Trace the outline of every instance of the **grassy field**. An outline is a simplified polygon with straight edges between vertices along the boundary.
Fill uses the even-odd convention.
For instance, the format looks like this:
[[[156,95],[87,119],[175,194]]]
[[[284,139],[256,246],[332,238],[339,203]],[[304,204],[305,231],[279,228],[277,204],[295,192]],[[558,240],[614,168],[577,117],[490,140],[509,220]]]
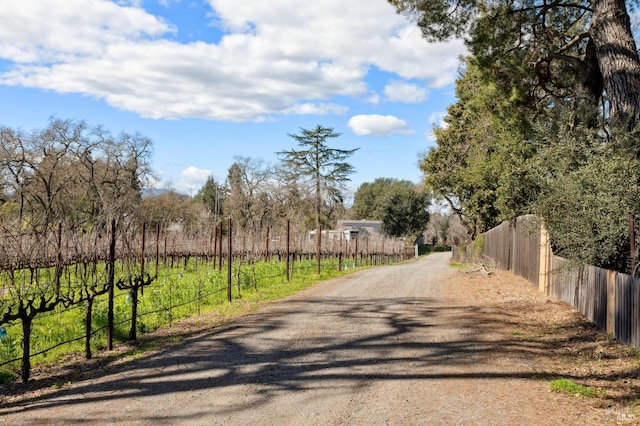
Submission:
[[[218,271],[212,263],[198,262],[191,259],[187,263],[180,262],[180,268],[160,266],[157,278],[138,295],[137,334],[152,332],[181,319],[213,311],[219,311],[223,314],[242,308],[238,300],[250,302],[275,300],[285,297],[309,286],[318,281],[345,273],[338,271],[338,259],[323,260],[320,275],[316,274],[316,260],[304,260],[293,263],[291,280],[287,281],[284,261],[261,261],[253,263],[234,263],[232,270],[232,302],[227,301],[227,265]],[[84,330],[86,310],[84,302],[69,307],[59,304],[54,311],[41,314],[34,319],[31,340],[32,366],[53,363],[75,354],[83,354],[85,350]],[[0,382],[14,380],[19,374],[22,351],[22,334],[21,323],[4,324],[0,335]],[[128,339],[131,322],[132,297],[130,291],[116,289],[114,297],[114,342],[122,342]],[[92,351],[101,351],[106,348],[107,338],[106,331],[108,307],[107,294],[97,297],[92,310]],[[349,273],[355,265],[349,264]]]

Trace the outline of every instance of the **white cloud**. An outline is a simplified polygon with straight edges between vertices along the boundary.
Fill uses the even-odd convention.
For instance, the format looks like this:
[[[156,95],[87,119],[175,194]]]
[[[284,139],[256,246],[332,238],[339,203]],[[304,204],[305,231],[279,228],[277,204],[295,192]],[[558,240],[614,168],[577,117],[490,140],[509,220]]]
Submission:
[[[141,7],[143,3],[144,0],[117,0],[117,3],[121,5],[126,6]],[[158,1],[162,4],[163,4],[163,0]]]
[[[62,93],[79,93],[103,99],[112,106],[153,118],[195,117],[233,121],[261,120],[282,114],[345,114],[346,107],[331,101],[335,97],[367,99],[371,92],[364,79],[372,66],[403,79],[417,79],[432,87],[440,87],[454,81],[460,54],[464,51],[463,43],[429,44],[424,41],[415,25],[396,13],[386,0],[326,0],[315,2],[303,0],[209,0],[213,21],[226,32],[217,43],[200,42],[182,43],[174,40],[179,28],[139,7],[128,7],[123,4],[144,6],[144,2],[133,0],[116,3],[104,0],[31,0],[19,2],[0,2],[3,24],[0,28],[0,57],[13,63],[0,76],[0,84],[39,88]]]
[[[464,42],[460,40],[455,40],[447,43],[427,44],[422,37],[419,29],[414,25],[409,25],[402,28],[396,35],[389,38],[387,47],[388,51],[379,56],[377,65],[383,70],[397,74],[406,79],[421,79],[426,80],[430,83],[430,87],[439,88],[455,82],[460,57],[465,51]]]
[[[319,104],[307,103],[296,105],[290,109],[283,112],[289,112],[295,114],[328,114],[343,115],[348,112],[348,107],[343,105],[331,104],[325,104],[323,103]]]
[[[209,177],[213,175],[213,171],[206,169],[201,169],[191,166],[180,172],[180,176],[177,182],[175,182],[175,187],[176,191],[190,195],[194,195],[202,187]]]
[[[366,103],[367,102],[373,105],[378,105],[380,102],[380,97],[378,93],[373,92],[372,91],[366,99]]]
[[[360,135],[382,136],[386,136],[394,134],[413,134],[414,132],[406,122],[394,116],[388,115],[384,116],[380,115],[356,115],[349,120],[348,125],[355,134]]]
[[[392,102],[417,103],[421,103],[427,100],[428,94],[427,90],[423,87],[417,85],[393,80],[385,87],[384,92],[388,100]]]
[[[165,187],[167,184],[167,182],[164,182],[160,176],[158,176],[152,176],[148,178],[148,186],[149,188],[158,189]],[[157,172],[156,171],[156,175],[159,173]]]
[[[431,124],[432,128],[427,135],[427,141],[432,143],[436,142],[436,139],[434,131],[435,128],[439,128],[446,129],[448,125],[445,121],[445,117],[447,116],[447,112],[434,112],[429,116],[428,121]]]
[[[429,116],[428,121],[432,126],[442,128],[446,128],[447,124],[445,121],[445,117],[447,116],[447,112],[434,112]]]
[[[27,2],[0,2],[0,16],[4,17],[0,32],[0,57],[26,66],[39,64],[44,66],[54,63],[76,62],[85,58],[101,57],[109,46],[127,41],[134,43],[171,33],[174,29],[161,19],[153,16],[138,8],[119,6],[109,1],[97,0],[31,0]]]

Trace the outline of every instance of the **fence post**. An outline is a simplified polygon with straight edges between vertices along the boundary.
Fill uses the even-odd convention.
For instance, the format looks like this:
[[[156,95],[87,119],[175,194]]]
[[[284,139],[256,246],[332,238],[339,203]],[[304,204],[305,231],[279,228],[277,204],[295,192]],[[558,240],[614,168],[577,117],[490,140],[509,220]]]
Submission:
[[[221,221],[218,226],[219,226],[219,230],[218,234],[219,234],[218,255],[218,269],[221,273],[222,271],[222,264],[223,262],[222,257],[222,253],[223,237],[222,226],[223,222]]]
[[[108,302],[107,325],[107,345],[106,350],[110,352],[113,348],[114,320],[114,295],[115,273],[115,256],[116,230],[115,219],[112,219],[111,226],[111,236],[109,248],[109,261],[108,284],[109,291],[108,292]]]
[[[321,241],[322,225],[318,225],[317,230],[316,243],[317,273],[319,276],[321,272],[321,262],[320,258],[321,254]]]
[[[636,259],[635,261],[636,256],[635,251],[635,224],[634,215],[630,213],[629,218],[629,225],[630,243],[629,264],[630,262],[629,269],[629,275],[635,275]]]
[[[213,268],[215,271],[217,263],[216,260],[218,244],[218,224],[216,223],[214,224],[213,237]]]
[[[354,241],[354,250],[353,254],[354,260],[354,267],[355,267],[359,266],[358,261],[358,245],[359,235],[356,235]]]
[[[163,267],[167,268],[167,232],[164,233],[163,250]]]
[[[366,237],[365,242],[365,265],[367,266],[371,266],[370,258],[369,245],[369,237]]]
[[[137,334],[138,290],[139,287],[142,295],[144,294],[144,284],[146,245],[146,224],[144,221],[142,225],[141,254],[141,266],[140,279],[139,281],[134,278],[132,288],[130,288],[132,313],[131,318],[131,326],[129,334],[129,341],[137,341]]]
[[[265,239],[264,258],[264,259],[267,263],[269,260],[269,225],[267,225],[267,235]]]
[[[541,223],[540,232],[540,243],[539,266],[539,291],[547,295],[549,294],[549,288],[552,277],[549,275],[550,271],[550,265],[551,251],[549,235],[543,223]]]
[[[230,303],[232,300],[232,220],[230,217],[228,220],[228,254],[227,277],[227,298]]]
[[[160,225],[158,222],[156,225],[156,240],[155,261],[155,277],[157,280],[159,273],[159,252],[160,232]]]
[[[287,220],[286,233],[286,280],[289,281],[290,279],[290,220]]]
[[[616,295],[616,278],[617,272],[608,269],[607,274],[607,308],[606,331],[608,336],[616,337],[616,308],[617,304]]]
[[[55,281],[56,297],[58,298],[60,294],[60,281],[62,273],[62,223],[59,221],[57,231],[57,247],[55,271]]]
[[[167,309],[168,320],[169,322],[169,327],[173,326],[172,325],[172,315],[173,295],[173,279],[172,281],[171,279],[167,281],[169,290],[169,301]]]
[[[91,338],[92,316],[92,312],[94,300],[94,296],[90,296],[86,298],[85,313],[85,359],[92,359],[91,344]]]
[[[140,277],[144,280],[146,253],[146,224],[147,223],[143,222],[142,226],[142,230],[141,253],[141,272]],[[143,296],[144,292],[144,286],[142,286],[141,289],[141,293]]]

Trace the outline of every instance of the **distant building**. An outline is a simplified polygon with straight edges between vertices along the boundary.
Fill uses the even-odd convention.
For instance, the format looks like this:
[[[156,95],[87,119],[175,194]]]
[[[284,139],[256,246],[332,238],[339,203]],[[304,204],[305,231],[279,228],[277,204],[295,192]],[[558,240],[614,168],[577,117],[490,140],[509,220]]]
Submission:
[[[343,232],[338,230],[323,230],[321,231],[322,239],[325,240],[330,240],[328,241],[337,240],[342,240],[343,236]],[[315,241],[317,231],[315,230],[310,230],[308,236],[309,234],[309,240],[311,241]]]
[[[341,231],[347,241],[351,240],[358,236],[363,237],[382,234],[382,221],[362,220],[338,220],[337,225],[338,231]]]
[[[322,230],[322,238],[329,241],[334,240],[347,241],[351,241],[358,237],[363,237],[381,235],[382,233],[382,221],[360,220],[339,220],[337,223],[337,230]],[[316,234],[316,230],[309,231],[309,240],[314,242]]]

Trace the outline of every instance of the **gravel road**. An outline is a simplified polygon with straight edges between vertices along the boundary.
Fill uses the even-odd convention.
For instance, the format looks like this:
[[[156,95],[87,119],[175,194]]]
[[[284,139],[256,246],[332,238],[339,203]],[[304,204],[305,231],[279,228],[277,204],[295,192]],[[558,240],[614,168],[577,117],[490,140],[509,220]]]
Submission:
[[[90,380],[78,382],[45,396],[0,409],[0,424],[38,424],[235,425],[316,425],[529,424],[573,424],[580,421],[579,413],[571,413],[568,405],[548,392],[548,383],[530,379],[530,365],[513,354],[495,354],[497,337],[475,317],[470,317],[465,306],[443,298],[443,288],[454,271],[448,266],[449,254],[435,254],[407,264],[375,268],[323,282],[284,301],[272,304],[229,325],[210,330],[169,351],[140,359]]]

